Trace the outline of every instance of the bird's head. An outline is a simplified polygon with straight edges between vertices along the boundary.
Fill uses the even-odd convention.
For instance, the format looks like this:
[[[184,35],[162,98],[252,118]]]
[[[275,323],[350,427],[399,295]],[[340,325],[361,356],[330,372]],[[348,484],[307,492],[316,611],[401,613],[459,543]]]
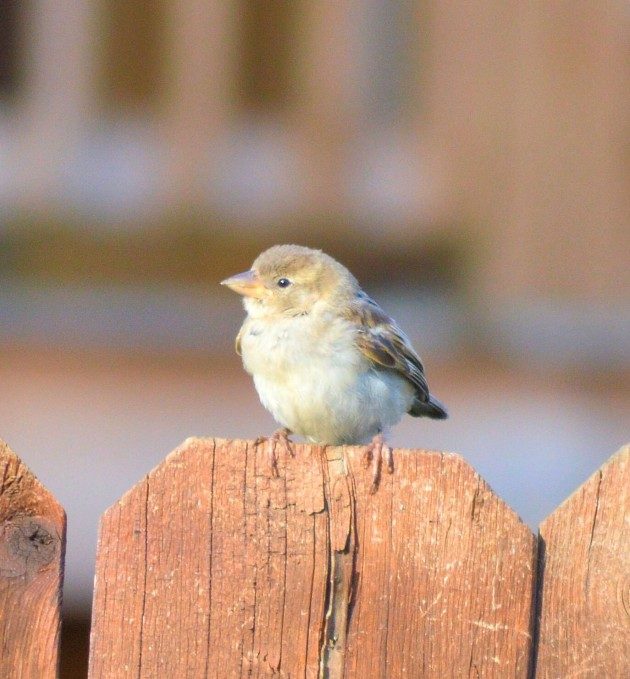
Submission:
[[[355,295],[358,288],[357,281],[347,269],[332,258],[321,251],[295,245],[277,245],[263,252],[254,262],[250,270],[231,277],[221,282],[244,297],[245,308],[251,316],[263,316],[275,314],[290,316],[310,313],[317,305],[338,304]]]

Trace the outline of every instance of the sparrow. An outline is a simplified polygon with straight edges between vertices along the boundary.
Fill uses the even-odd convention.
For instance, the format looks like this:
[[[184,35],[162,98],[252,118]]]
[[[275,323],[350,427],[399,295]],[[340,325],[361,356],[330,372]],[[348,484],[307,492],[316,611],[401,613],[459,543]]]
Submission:
[[[393,472],[392,450],[385,444],[384,433],[407,413],[414,417],[447,418],[446,408],[430,393],[422,362],[407,337],[392,318],[361,289],[357,280],[347,268],[322,251],[296,245],[275,245],[259,255],[248,270],[220,282],[242,296],[247,316],[236,338],[236,352],[241,355],[245,370],[252,376],[260,401],[282,427],[270,437],[275,445],[281,441],[291,453],[289,434],[294,433],[313,443],[328,445],[367,444],[364,463],[372,465],[372,493],[377,489],[383,456],[389,472]]]

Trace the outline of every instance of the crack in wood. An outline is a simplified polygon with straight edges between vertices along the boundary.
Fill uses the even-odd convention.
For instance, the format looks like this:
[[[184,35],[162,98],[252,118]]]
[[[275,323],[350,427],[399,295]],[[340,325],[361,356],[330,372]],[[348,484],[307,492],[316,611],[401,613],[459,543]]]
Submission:
[[[215,468],[216,440],[212,438],[212,451],[210,479],[210,500],[208,522],[209,536],[208,565],[208,611],[206,635],[206,655],[204,679],[208,679],[210,666],[210,657],[211,613],[213,580],[212,576],[213,556],[213,543],[214,533],[213,529],[215,482]],[[245,473],[247,468],[247,445],[245,451],[245,463],[244,467]]]
[[[326,449],[327,463],[325,483],[328,524],[328,579],[325,604],[325,617],[320,652],[320,679],[342,679],[344,672],[347,632],[349,626],[354,586],[356,576],[355,565],[357,545],[354,523],[355,511],[355,499],[343,455],[339,449],[333,450]]]
[[[587,550],[586,565],[586,575],[584,585],[584,596],[586,600],[589,592],[591,573],[591,554],[600,501],[600,496],[603,473],[601,469],[597,472],[598,476],[597,486],[595,496],[595,504],[592,523],[590,528],[589,539]]]
[[[148,535],[149,491],[149,476],[147,475],[144,480],[145,486],[144,500],[144,505],[143,509],[145,530],[144,535],[143,580],[139,638],[139,644],[137,674],[138,679],[142,676],[143,666],[143,646],[145,626],[145,618],[147,598],[147,584],[148,562]]]

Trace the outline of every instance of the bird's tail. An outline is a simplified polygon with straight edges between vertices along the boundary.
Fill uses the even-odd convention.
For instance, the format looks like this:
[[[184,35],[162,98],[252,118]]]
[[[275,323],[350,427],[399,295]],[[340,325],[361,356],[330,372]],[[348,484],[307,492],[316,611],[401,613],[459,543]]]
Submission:
[[[423,402],[416,400],[409,412],[412,416],[417,417],[423,416],[435,419],[445,419],[448,417],[448,413],[445,407],[438,399],[431,395],[429,395],[428,401]]]

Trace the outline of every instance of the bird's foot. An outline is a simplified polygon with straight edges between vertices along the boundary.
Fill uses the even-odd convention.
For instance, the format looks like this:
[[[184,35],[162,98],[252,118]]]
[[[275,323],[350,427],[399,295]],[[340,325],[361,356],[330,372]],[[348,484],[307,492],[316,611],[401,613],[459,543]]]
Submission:
[[[392,449],[386,444],[382,433],[378,433],[373,438],[364,453],[363,461],[365,468],[371,468],[372,472],[372,484],[369,492],[373,494],[377,491],[380,480],[383,458],[386,464],[388,473],[392,474],[394,470]]]
[[[287,428],[280,428],[273,433],[270,437],[258,437],[254,442],[254,447],[266,442],[271,443],[268,449],[269,455],[269,460],[272,477],[277,478],[278,476],[277,459],[278,461],[277,451],[278,445],[282,448],[285,454],[290,454],[292,458],[296,456],[293,449],[291,440],[289,438],[291,431]]]

